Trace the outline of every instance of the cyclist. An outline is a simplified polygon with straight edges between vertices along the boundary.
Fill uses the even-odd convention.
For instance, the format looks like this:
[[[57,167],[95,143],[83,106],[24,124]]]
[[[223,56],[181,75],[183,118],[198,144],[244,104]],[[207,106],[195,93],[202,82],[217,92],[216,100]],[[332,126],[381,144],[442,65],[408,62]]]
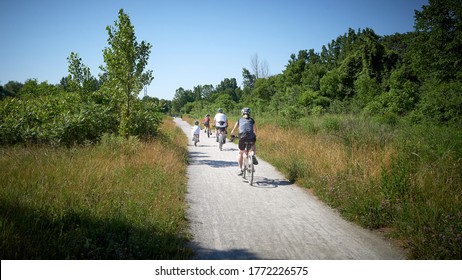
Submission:
[[[201,130],[199,125],[199,121],[196,120],[194,123],[194,126],[192,128],[192,141],[194,141],[194,136],[197,135],[198,142],[200,142],[199,140],[200,132]]]
[[[226,134],[227,134],[226,128],[228,127],[228,121],[227,116],[223,113],[223,109],[219,107],[218,111],[213,120],[213,126],[216,127],[216,142],[218,142],[218,132],[219,130],[223,130],[225,135]]]
[[[245,147],[245,142],[254,142],[254,145],[252,145],[253,157],[252,155],[253,164],[257,166],[258,162],[255,155],[256,153],[256,148],[255,144],[256,140],[256,131],[257,133],[256,125],[254,119],[250,115],[250,108],[245,108],[241,110],[242,116],[236,123],[234,127],[231,132],[231,138],[234,138],[234,132],[238,126],[239,128],[239,141],[238,145],[239,149],[238,155],[238,159],[237,161],[239,166],[239,170],[238,175],[242,175],[243,173],[242,167],[243,163],[243,155]]]
[[[207,113],[205,116],[204,120],[203,118],[203,124],[205,128],[204,131],[205,134],[207,131],[207,130],[210,131],[210,114]]]

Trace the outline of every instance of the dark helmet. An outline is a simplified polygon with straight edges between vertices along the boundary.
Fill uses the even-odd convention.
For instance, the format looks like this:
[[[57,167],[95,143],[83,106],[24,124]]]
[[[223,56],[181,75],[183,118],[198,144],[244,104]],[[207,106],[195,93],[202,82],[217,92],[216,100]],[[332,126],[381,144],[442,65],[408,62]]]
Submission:
[[[223,109],[221,108],[219,108],[218,111],[218,113],[223,113]]]
[[[245,114],[250,115],[250,111],[251,112],[249,108],[243,108],[241,111],[243,115]]]
[[[205,117],[209,117],[211,115],[207,113],[205,116]]]
[[[199,121],[196,120],[194,123],[195,125],[199,125]]]

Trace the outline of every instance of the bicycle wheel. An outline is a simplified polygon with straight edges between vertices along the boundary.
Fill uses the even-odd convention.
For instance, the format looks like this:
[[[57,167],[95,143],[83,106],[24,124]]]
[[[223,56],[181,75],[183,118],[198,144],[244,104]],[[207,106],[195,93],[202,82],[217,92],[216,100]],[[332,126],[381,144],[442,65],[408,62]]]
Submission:
[[[211,129],[207,128],[207,135],[209,139],[211,134],[210,131],[210,130]]]
[[[249,175],[248,181],[250,185],[253,185],[254,173],[254,166],[252,156],[248,156],[247,160],[248,164],[247,163]]]
[[[223,134],[220,133],[218,138],[219,142],[218,140],[219,144],[219,148],[221,152],[222,151],[223,141]]]
[[[197,146],[198,139],[196,135],[194,138],[194,146]]]

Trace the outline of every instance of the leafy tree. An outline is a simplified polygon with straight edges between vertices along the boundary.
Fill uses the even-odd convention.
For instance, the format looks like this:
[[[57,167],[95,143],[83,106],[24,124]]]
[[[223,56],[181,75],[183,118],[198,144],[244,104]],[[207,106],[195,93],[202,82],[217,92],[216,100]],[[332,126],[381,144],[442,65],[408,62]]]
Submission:
[[[363,72],[356,80],[354,83],[355,90],[356,94],[355,98],[360,101],[362,106],[366,105],[370,102],[377,96],[381,95],[381,89],[375,78],[371,78],[366,72]]]
[[[187,103],[195,101],[194,100],[192,93],[192,91],[183,89],[182,87],[181,87],[177,89],[173,99],[172,100],[172,111],[175,113],[181,113],[183,112],[183,108]]]
[[[230,78],[225,78],[224,80],[220,82],[220,84],[215,87],[216,89],[216,93],[221,94],[225,94],[229,96],[234,102],[238,102],[240,98],[240,91],[238,91],[238,87],[236,79],[234,78],[228,79]]]
[[[320,83],[320,91],[322,95],[328,97],[332,99],[342,96],[342,88],[341,77],[340,72],[338,68],[334,68],[334,69],[328,72],[321,78]]]
[[[145,71],[148,61],[151,49],[151,45],[144,41],[137,43],[133,24],[132,26],[129,16],[120,8],[119,13],[118,21],[115,21],[114,26],[109,26],[106,28],[109,37],[108,42],[109,46],[103,50],[105,65],[100,67],[107,75],[108,86],[115,95],[115,98],[122,104],[121,124],[120,122],[119,133],[128,137],[129,135],[129,130],[128,126],[131,112],[131,104],[136,98],[145,85],[149,85],[153,79],[152,70]]]
[[[255,85],[254,89],[252,93],[255,98],[264,102],[264,104],[268,104],[269,102],[277,91],[276,78],[273,76],[269,77],[271,78],[265,79],[258,79],[255,81]]]
[[[327,68],[325,64],[319,63],[314,63],[307,66],[302,74],[302,82],[303,86],[307,87],[315,91],[319,91],[320,87],[320,81],[323,76],[327,73]]]
[[[209,84],[207,85],[202,85],[201,88],[201,95],[203,99],[210,99],[215,90],[213,86],[214,85]]]
[[[419,112],[422,114],[423,118],[430,119],[441,123],[450,123],[462,129],[462,82],[456,81],[447,83],[429,83],[424,86],[426,87],[422,96],[422,101],[419,105]]]
[[[254,88],[256,79],[256,75],[252,74],[251,74],[249,70],[245,68],[244,67],[242,71],[243,83],[243,89],[247,89],[251,90]]]
[[[78,92],[83,100],[87,100],[90,94],[98,89],[99,85],[97,80],[91,75],[90,68],[82,63],[82,60],[77,53],[71,52],[70,56],[67,58],[69,63],[68,70],[69,74],[65,80],[64,77],[61,81],[61,85],[68,91],[73,92]]]
[[[412,46],[413,64],[416,70],[423,79],[434,78],[444,81],[448,81],[462,78],[462,40],[462,29],[461,25],[462,15],[462,1],[458,0],[429,0],[429,6],[423,6],[422,11],[415,11],[416,42]]]
[[[284,76],[286,84],[284,85],[288,86],[299,85],[302,83],[302,75],[305,69],[308,59],[308,52],[305,50],[300,50],[297,57],[295,54],[291,54],[289,62],[284,71]]]
[[[213,104],[216,109],[215,108],[215,112],[218,108],[222,108],[225,112],[225,113],[229,112],[234,109],[235,109],[236,105],[236,104],[232,99],[230,95],[224,94],[220,94],[215,100],[214,104]]]
[[[23,86],[23,84],[15,81],[10,81],[4,85],[1,92],[1,99],[3,99],[5,97],[9,96],[13,97],[18,96],[20,90]]]
[[[45,82],[38,83],[38,79],[28,79],[20,89],[18,93],[18,96],[22,98],[32,98],[41,96],[46,95],[55,95],[60,93],[60,91],[59,86],[48,84],[45,80]]]

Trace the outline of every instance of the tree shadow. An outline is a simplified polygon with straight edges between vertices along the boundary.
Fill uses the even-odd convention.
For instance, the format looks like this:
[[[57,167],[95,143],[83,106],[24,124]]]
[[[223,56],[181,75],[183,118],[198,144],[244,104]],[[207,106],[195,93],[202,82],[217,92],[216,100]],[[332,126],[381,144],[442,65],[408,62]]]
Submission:
[[[210,166],[214,168],[221,168],[232,167],[236,167],[237,165],[236,161],[232,161],[214,160],[207,160],[203,159],[205,160],[197,160],[191,163],[191,164],[198,165],[206,165]]]
[[[189,242],[189,246],[194,253],[193,254],[191,259],[194,260],[261,260],[262,258],[246,249],[240,249],[218,250],[208,248],[204,248],[194,242]]]
[[[206,158],[210,157],[205,154],[207,153],[201,152],[190,152],[189,155],[189,164],[194,165],[206,165],[210,166],[214,168],[223,168],[230,167],[238,165],[235,161],[214,160],[203,159],[201,158]]]
[[[42,259],[53,260],[136,260],[189,259],[193,253],[187,245],[189,241],[186,233],[178,233],[174,230],[167,231],[152,223],[141,226],[135,226],[131,220],[120,213],[111,218],[103,219],[96,217],[83,209],[78,211],[73,209],[53,210],[45,206],[40,209],[26,207],[4,200],[0,200],[0,219],[4,231],[0,248],[0,256],[2,260],[9,259],[17,260],[24,259],[38,260]]]
[[[205,154],[207,153],[201,152],[189,152],[188,155],[188,161],[189,163],[196,162],[198,158],[206,158],[210,157]]]
[[[254,176],[254,180],[253,187],[260,188],[276,188],[282,186],[286,186],[291,185],[293,184],[289,181],[285,179],[271,179],[264,177],[258,176]]]

